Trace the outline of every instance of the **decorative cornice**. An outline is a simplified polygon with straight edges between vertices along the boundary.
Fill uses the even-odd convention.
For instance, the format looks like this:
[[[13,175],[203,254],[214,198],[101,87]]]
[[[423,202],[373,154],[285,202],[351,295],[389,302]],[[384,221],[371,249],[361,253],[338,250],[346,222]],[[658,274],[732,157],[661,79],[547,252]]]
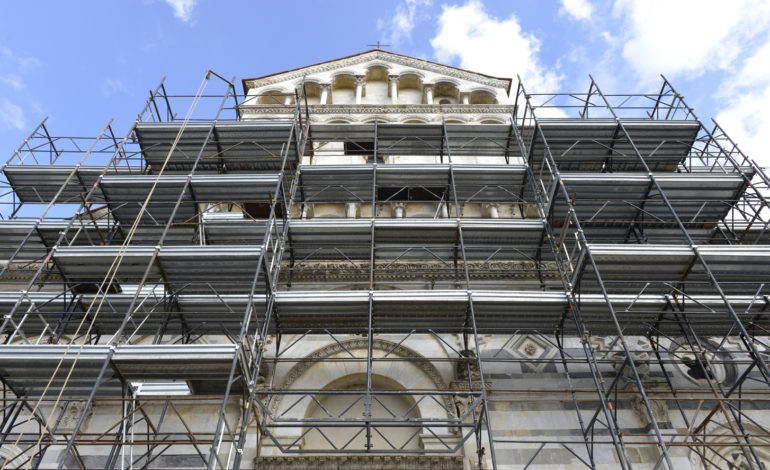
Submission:
[[[442,105],[421,104],[405,105],[390,105],[386,104],[378,105],[334,104],[329,105],[308,105],[308,111],[312,114],[405,114],[409,113],[430,114],[459,114],[504,114],[509,115],[514,111],[514,106],[497,104],[481,105],[464,105],[460,104]],[[241,114],[293,114],[297,108],[293,105],[289,106],[268,104],[270,105],[240,105]]]
[[[258,468],[266,470],[286,470],[299,469],[336,470],[342,468],[360,469],[367,468],[386,470],[403,470],[420,469],[443,470],[461,470],[463,466],[463,457],[459,456],[415,455],[406,454],[390,455],[366,455],[347,454],[343,455],[318,455],[306,456],[300,455],[260,456],[255,459]]]
[[[349,283],[356,283],[369,278],[368,262],[359,262],[354,269],[351,264],[332,261],[306,261],[291,274],[294,282]],[[452,270],[448,269],[440,262],[399,262],[393,263],[389,269],[375,269],[375,276],[381,287],[388,283],[410,282],[418,279],[423,280],[450,281],[456,280],[456,273]],[[484,270],[476,269],[483,263],[474,261],[468,263],[472,280],[506,281],[514,279],[534,282],[540,279],[533,262],[527,261],[488,261],[483,265]],[[558,279],[558,272],[552,262],[542,262],[542,279],[554,280]],[[281,282],[289,280],[282,275]]]
[[[248,88],[257,88],[295,79],[308,75],[332,71],[376,60],[397,64],[421,70],[425,70],[452,77],[481,84],[490,87],[507,89],[510,83],[505,80],[495,79],[478,74],[414,58],[399,55],[395,55],[382,51],[373,51],[368,53],[328,62],[270,76],[264,78],[244,81]]]

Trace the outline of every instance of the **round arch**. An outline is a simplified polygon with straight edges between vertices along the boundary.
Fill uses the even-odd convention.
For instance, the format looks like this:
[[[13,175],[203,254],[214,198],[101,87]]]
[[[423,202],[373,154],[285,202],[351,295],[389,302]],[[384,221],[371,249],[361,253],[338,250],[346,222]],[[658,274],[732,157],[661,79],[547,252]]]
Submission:
[[[713,468],[733,468],[739,470],[755,468],[756,464],[750,452],[744,452],[744,442],[741,438],[737,438],[728,431],[721,428],[715,435],[708,439],[714,446],[704,446],[690,452],[690,460],[694,469],[701,470]],[[764,468],[770,468],[770,452],[762,445],[751,447],[754,453]],[[751,442],[762,443],[767,432],[751,424],[745,424],[746,434],[752,436],[761,436],[751,438]]]
[[[344,376],[326,385],[325,390],[333,390],[335,393],[321,394],[305,408],[305,418],[319,420],[337,417],[345,419],[359,419],[366,413],[366,404],[356,392],[365,389],[367,377],[365,373],[358,373]],[[367,436],[355,427],[345,427],[325,428],[321,427],[306,427],[302,429],[303,445],[306,449],[330,449],[334,447],[358,450],[365,448]],[[388,418],[395,417],[413,420],[421,418],[418,404],[410,394],[378,394],[371,402],[371,415],[376,418]],[[387,449],[393,447],[406,450],[417,450],[424,449],[423,443],[411,426],[388,426],[386,436],[375,430],[371,436],[372,449]],[[383,375],[372,373],[372,386],[374,390],[405,391],[399,383]],[[345,394],[348,390],[353,394]]]
[[[366,372],[366,365],[364,361],[351,363],[324,361],[325,359],[348,356],[348,351],[365,358],[368,342],[366,338],[354,338],[328,344],[308,355],[291,368],[285,376],[281,388],[285,390],[297,389],[302,390],[322,389],[345,377]],[[404,390],[414,389],[427,390],[445,390],[447,385],[435,365],[411,348],[381,339],[375,339],[372,343],[372,351],[387,352],[393,356],[405,358],[419,358],[404,362],[402,367],[388,369],[388,375],[378,372],[378,374]],[[446,419],[448,415],[447,410],[454,410],[452,399],[447,395],[442,395],[442,405],[433,400],[422,400],[417,407],[417,411],[421,417]],[[305,415],[307,404],[303,407],[293,406],[291,401],[285,403],[280,394],[271,404],[270,408],[272,415],[302,419]]]

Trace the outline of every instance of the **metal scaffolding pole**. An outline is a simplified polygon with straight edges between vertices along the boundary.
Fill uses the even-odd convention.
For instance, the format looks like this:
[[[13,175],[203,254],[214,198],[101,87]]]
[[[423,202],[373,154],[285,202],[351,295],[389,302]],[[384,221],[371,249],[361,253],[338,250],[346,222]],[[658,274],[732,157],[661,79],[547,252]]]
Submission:
[[[210,469],[248,468],[256,440],[256,467],[272,466],[282,459],[343,455],[367,461],[387,456],[420,457],[484,468],[542,465],[550,451],[592,469],[610,462],[625,470],[637,466],[637,448],[656,469],[680,464],[684,451],[707,467],[741,464],[759,469],[770,435],[765,423],[769,318],[764,246],[770,232],[769,179],[717,125],[708,130],[666,79],[652,94],[605,95],[592,78],[587,93],[528,94],[520,80],[514,106],[492,108],[495,114],[512,113],[510,124],[457,124],[439,107],[432,122],[341,123],[313,116],[305,83],[292,94],[238,96],[233,83],[209,71],[204,79],[185,119],[176,117],[162,80],[121,142],[108,125],[89,147],[76,139],[51,136],[42,121],[3,167],[12,198],[2,232],[0,277],[11,287],[0,291],[2,311],[0,446],[15,456],[0,466],[155,467],[183,455]],[[526,407],[535,396],[537,413],[561,409],[571,424],[540,425],[512,438],[508,403]],[[261,99],[276,101],[282,119],[248,113]],[[215,98],[214,119],[191,119],[201,98]],[[203,95],[212,76],[228,87],[223,94]],[[206,420],[190,420],[183,406],[206,412]],[[572,110],[576,116],[550,117],[548,107]],[[235,122],[222,117],[233,97]],[[70,205],[80,207],[74,217],[59,217]],[[311,382],[316,366],[329,381]],[[390,370],[420,379],[409,385]],[[698,186],[716,185],[701,197]]]
[[[478,369],[482,414],[478,419],[479,423],[476,429],[478,461],[479,469],[483,469],[484,463],[484,456],[483,447],[479,447],[481,443],[480,429],[482,420],[484,422],[489,446],[492,469],[497,470],[497,465],[492,430],[489,417],[489,410],[487,398],[487,393],[477,327],[473,303],[473,290],[471,284],[462,228],[462,216],[458,199],[450,145],[445,121],[442,117],[442,134],[448,161],[449,175],[449,188],[455,204],[455,213],[461,257],[463,265],[464,282],[468,299],[468,314],[474,343],[476,362]],[[472,386],[472,374],[469,374],[469,380]]]
[[[57,248],[65,238],[66,233],[78,218],[72,217],[67,224],[65,230],[60,233],[57,240],[48,252],[44,261],[31,277],[26,287],[25,291],[30,291],[44,270],[46,265],[51,259]],[[22,297],[20,296],[17,301],[6,316],[2,326],[0,326],[0,331],[4,331],[8,323],[13,317],[17,310],[21,306]],[[97,184],[87,190],[88,191],[81,205],[81,209],[85,208],[96,189]],[[113,155],[112,161],[120,154],[120,149],[125,143],[133,130],[133,127],[117,147]],[[69,181],[77,170],[77,167],[67,178],[64,184],[57,193],[54,201],[60,195],[63,188]],[[37,414],[42,398],[42,396],[34,406],[32,412],[33,416]],[[103,177],[110,165],[106,165],[103,170],[99,178]],[[17,443],[20,440],[24,433],[24,428],[17,439]],[[41,434],[37,442],[39,446],[44,436]],[[65,455],[72,449],[71,443],[67,448]],[[45,210],[46,213],[52,207],[53,201]],[[146,110],[151,102],[148,100],[144,108]],[[109,127],[109,123],[103,132],[100,134],[100,138]],[[5,461],[3,468],[9,463]],[[94,144],[95,146],[99,139],[97,138]],[[88,153],[94,150],[92,146]],[[161,85],[157,85],[156,92]],[[43,126],[45,121],[37,127]],[[82,164],[84,157],[78,165]]]
[[[108,343],[119,342],[127,325],[142,288],[146,282],[153,264],[163,243],[184,195],[185,190],[189,185],[197,164],[203,153],[206,144],[212,136],[214,126],[228,98],[232,83],[224,97],[214,120],[193,165],[191,172],[186,178],[184,186],[179,195],[163,232],[144,271],[138,288],[125,314],[121,325]],[[114,279],[121,262],[123,254],[130,243],[135,229],[138,225],[146,207],[153,195],[151,190],[130,231],[122,247],[123,253],[119,254],[102,282],[100,290],[101,298],[94,315],[98,315],[108,290]],[[85,420],[89,409],[95,397],[106,371],[115,352],[115,348],[111,347],[95,380],[94,385],[86,401],[83,411],[76,424],[67,443],[65,451],[65,456],[74,444],[79,431]],[[202,85],[201,94],[212,72],[208,71]],[[65,464],[65,460],[61,459],[56,470],[61,470]],[[159,171],[156,180],[156,185],[162,174],[165,167]],[[177,142],[184,131],[184,126],[182,126],[177,137]],[[92,302],[89,310],[93,307],[99,296],[97,295]],[[169,159],[175,148],[173,144],[168,157]],[[190,109],[188,117],[194,109],[194,104]],[[71,370],[75,368],[75,363],[72,364]]]
[[[553,180],[554,190],[560,191],[567,202],[568,213],[574,224],[579,242],[582,246],[582,256],[587,259],[596,275],[596,280],[602,295],[606,302],[608,312],[615,327],[626,359],[624,363],[628,365],[646,410],[661,452],[669,469],[675,469],[668,453],[667,447],[654,415],[630,350],[615,312],[612,302],[601,278],[598,267],[591,254],[590,248],[579,221],[565,188],[557,165],[551,154],[546,140],[534,111],[529,104],[529,100],[520,80],[518,96],[523,94],[527,101],[525,106],[531,114],[535,129],[533,137],[533,141],[539,136],[543,144]],[[630,467],[626,453],[620,451],[623,446],[616,420],[611,415],[609,407],[610,399],[608,395],[612,388],[605,390],[603,381],[598,376],[594,375],[601,402],[600,409],[595,413],[596,417],[600,411],[604,413],[608,423],[613,422],[613,441],[617,442],[616,449],[624,469]],[[582,333],[585,329],[582,323],[578,301],[574,298],[576,287],[569,278],[565,277],[564,281],[566,291],[570,300],[570,308],[573,313],[578,331]],[[584,339],[583,344],[587,357],[593,357],[592,348]],[[561,253],[555,246],[551,245],[554,255],[558,261],[561,257]],[[623,373],[622,366],[612,386],[617,385],[617,380]],[[550,202],[555,196],[554,192],[550,198],[544,202]],[[548,240],[552,244],[553,237],[549,233]],[[516,124],[516,115],[514,115],[512,126]],[[546,216],[541,205],[541,215]],[[538,189],[533,186],[533,190],[537,195]],[[534,186],[534,174],[530,178]],[[588,427],[592,428],[593,418]],[[566,272],[560,269],[564,277]],[[588,362],[593,364],[592,360]]]
[[[266,308],[261,329],[257,321],[257,333],[254,338],[252,366],[243,372],[248,374],[247,390],[248,394],[244,404],[243,420],[238,427],[238,436],[230,446],[235,452],[235,456],[230,451],[226,464],[222,465],[218,455],[224,435],[226,422],[226,408],[232,386],[236,379],[235,374],[239,356],[235,356],[232,363],[206,467],[210,470],[216,468],[230,468],[231,456],[233,469],[239,468],[246,439],[246,433],[253,407],[250,406],[255,399],[259,374],[264,356],[265,340],[268,335],[271,319],[274,313],[275,295],[277,290],[282,259],[286,244],[297,187],[301,159],[303,155],[310,115],[305,114],[304,123],[301,99],[305,97],[304,81],[298,98],[291,128],[282,156],[282,162],[267,223],[259,259],[249,293],[247,305],[241,330],[236,344],[238,351],[243,351],[254,310],[254,297],[260,275],[264,278],[267,290]],[[297,169],[287,168],[293,140],[295,145]],[[276,208],[281,204],[283,222],[280,235],[276,219]],[[287,170],[290,170],[291,184],[289,197],[287,200],[285,189]],[[268,267],[268,262],[265,258],[265,253],[272,243],[274,257],[269,262],[272,268]],[[277,234],[276,239],[272,240],[273,230]]]
[[[694,253],[697,260],[703,267],[712,285],[723,301],[735,325],[738,329],[741,340],[750,353],[766,380],[770,378],[770,372],[764,360],[757,350],[744,326],[738,317],[731,304],[699,250],[686,228],[679,218],[677,213],[670,201],[643,157],[634,143],[621,118],[618,117],[609,102],[591,76],[592,85],[596,88],[597,92],[615,118],[618,127],[629,142],[641,164],[645,169],[651,184],[657,191]],[[708,362],[707,358],[694,350],[696,359],[703,369],[705,376],[709,375],[701,360],[701,356]],[[761,466],[759,459],[751,447],[748,447],[757,465]],[[731,162],[746,179],[746,177],[733,159]],[[732,415],[739,427],[743,428],[737,416]],[[717,384],[723,396],[725,392],[721,384]],[[699,343],[699,349],[703,350]],[[730,158],[729,154],[725,154]]]

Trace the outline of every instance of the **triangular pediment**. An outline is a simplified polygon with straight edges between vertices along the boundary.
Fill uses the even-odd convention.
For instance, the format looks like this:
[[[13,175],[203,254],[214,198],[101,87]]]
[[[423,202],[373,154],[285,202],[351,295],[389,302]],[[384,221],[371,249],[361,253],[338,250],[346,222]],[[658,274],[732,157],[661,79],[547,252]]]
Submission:
[[[495,77],[433,62],[378,49],[368,51],[345,57],[268,75],[243,80],[244,90],[273,86],[279,86],[283,83],[292,82],[303,77],[314,79],[323,80],[340,73],[360,73],[370,67],[379,65],[392,69],[399,74],[414,72],[428,76],[430,81],[446,80],[468,82],[483,87],[504,89],[508,94],[512,81],[508,78]]]

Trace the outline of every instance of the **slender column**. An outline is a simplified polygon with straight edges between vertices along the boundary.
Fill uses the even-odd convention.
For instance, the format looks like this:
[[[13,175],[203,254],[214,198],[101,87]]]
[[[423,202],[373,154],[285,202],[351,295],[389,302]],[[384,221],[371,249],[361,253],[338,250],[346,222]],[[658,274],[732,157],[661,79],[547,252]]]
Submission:
[[[405,212],[405,203],[399,203],[394,203],[392,204],[394,215],[392,215],[396,218],[404,218]]]
[[[498,219],[499,217],[499,205],[495,203],[491,203],[487,204],[484,204],[484,208],[488,213],[490,218],[494,219]]]
[[[323,105],[328,104],[328,100],[330,88],[330,84],[321,84],[320,87],[320,97],[319,104]]]
[[[464,92],[466,93],[461,93],[461,104],[465,105],[469,104],[469,101],[470,93]]]
[[[346,206],[346,217],[349,218],[356,218],[357,214],[358,204],[356,203],[347,203]]]
[[[429,84],[425,84],[423,88],[425,93],[426,99],[426,104],[433,104],[433,85]]]
[[[389,75],[388,77],[391,100],[391,104],[398,104],[398,75]]]
[[[365,76],[360,75],[356,75],[354,80],[355,80],[355,104],[362,104],[363,90],[365,83]]]
[[[292,103],[292,96],[289,94],[288,94],[284,96],[284,103],[282,103],[286,106],[290,106]]]

